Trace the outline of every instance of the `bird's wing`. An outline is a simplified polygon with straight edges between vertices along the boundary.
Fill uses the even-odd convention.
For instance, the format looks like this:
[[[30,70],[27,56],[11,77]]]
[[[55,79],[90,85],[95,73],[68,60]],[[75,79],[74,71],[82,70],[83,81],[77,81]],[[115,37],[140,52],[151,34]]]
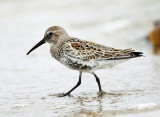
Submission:
[[[122,49],[116,49],[102,45],[96,43],[85,41],[84,41],[77,39],[76,40],[75,38],[70,40],[64,45],[67,45],[65,49],[67,51],[66,53],[67,55],[78,59],[91,60],[102,60],[106,59],[107,60],[124,59],[138,57],[143,55],[140,55],[144,53],[139,52],[135,52],[134,50],[130,49],[120,50]]]

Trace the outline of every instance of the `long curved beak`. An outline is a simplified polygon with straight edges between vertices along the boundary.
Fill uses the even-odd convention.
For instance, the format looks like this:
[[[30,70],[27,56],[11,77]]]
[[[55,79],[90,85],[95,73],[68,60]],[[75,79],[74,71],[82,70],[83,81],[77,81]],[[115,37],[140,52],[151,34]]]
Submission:
[[[26,55],[27,55],[34,50],[45,43],[45,39],[43,39],[33,47]]]

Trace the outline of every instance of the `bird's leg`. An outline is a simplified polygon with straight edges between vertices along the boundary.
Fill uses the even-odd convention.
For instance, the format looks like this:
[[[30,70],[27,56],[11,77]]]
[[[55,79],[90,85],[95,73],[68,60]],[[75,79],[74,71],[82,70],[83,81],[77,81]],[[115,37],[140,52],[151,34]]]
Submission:
[[[59,97],[63,97],[69,95],[70,95],[71,92],[75,89],[81,84],[81,80],[82,72],[80,72],[79,77],[79,79],[77,83],[71,90],[66,93],[63,93],[58,95]]]
[[[101,89],[101,87],[100,80],[94,72],[92,74],[94,75],[98,84],[99,90],[99,94],[98,92],[99,96],[101,96],[106,93]]]

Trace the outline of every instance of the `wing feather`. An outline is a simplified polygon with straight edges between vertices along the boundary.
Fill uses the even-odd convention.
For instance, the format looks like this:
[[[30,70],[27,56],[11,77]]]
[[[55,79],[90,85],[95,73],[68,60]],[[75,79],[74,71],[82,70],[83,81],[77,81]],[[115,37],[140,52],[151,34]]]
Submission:
[[[74,39],[74,42],[72,38],[72,40],[70,40],[66,43],[68,47],[67,49],[67,53],[65,53],[69,56],[79,59],[88,60],[86,61],[93,60],[105,60],[103,59],[109,60],[122,59],[126,59],[142,56],[143,53],[139,52],[135,52],[134,50],[130,48],[131,49],[126,49],[122,50],[120,49],[116,49],[102,45],[96,43],[85,41],[80,40],[78,39]]]

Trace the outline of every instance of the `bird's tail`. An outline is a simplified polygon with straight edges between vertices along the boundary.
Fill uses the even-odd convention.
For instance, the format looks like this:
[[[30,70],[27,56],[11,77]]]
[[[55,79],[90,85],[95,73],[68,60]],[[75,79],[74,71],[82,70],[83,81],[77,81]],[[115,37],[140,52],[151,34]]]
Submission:
[[[139,57],[143,56],[143,52],[131,52],[130,55],[132,57]]]

